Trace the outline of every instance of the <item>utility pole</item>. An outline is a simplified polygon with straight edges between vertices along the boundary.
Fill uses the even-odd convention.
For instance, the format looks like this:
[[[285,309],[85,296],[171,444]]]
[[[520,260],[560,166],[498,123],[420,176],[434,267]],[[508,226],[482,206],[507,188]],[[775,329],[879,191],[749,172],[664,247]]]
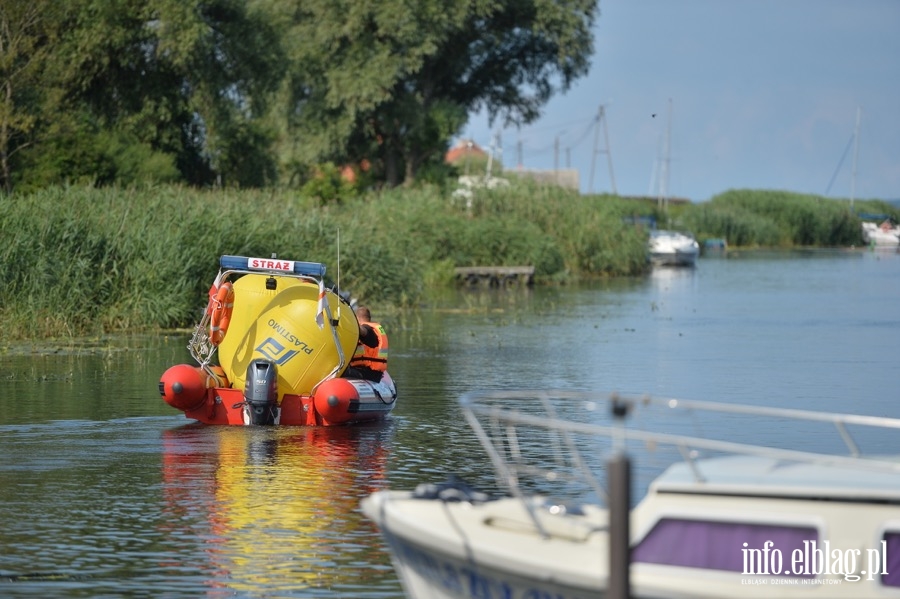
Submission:
[[[555,137],[554,148],[554,171],[555,183],[559,183],[559,134]]]
[[[498,155],[497,159],[502,169],[502,139],[500,130],[498,129],[492,138],[490,148],[485,178],[489,180],[492,176],[492,169],[495,153]]]
[[[609,144],[607,124],[605,113],[605,106],[600,104],[598,114],[595,124],[596,127],[595,132],[594,149],[592,155],[591,173],[589,187],[589,192],[593,194],[593,181],[595,169],[596,156],[599,152],[607,154],[608,169],[611,183],[611,187],[613,195],[617,195],[612,163],[610,146]],[[601,123],[603,128],[605,145],[603,150],[598,149],[600,130]]]
[[[559,170],[559,135],[557,134],[554,141],[554,170]]]

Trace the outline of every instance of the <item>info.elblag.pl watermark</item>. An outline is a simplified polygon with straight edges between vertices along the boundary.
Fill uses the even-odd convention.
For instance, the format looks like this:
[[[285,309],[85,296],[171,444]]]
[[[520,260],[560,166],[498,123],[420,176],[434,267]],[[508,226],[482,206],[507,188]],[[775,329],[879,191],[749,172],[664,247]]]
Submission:
[[[779,577],[777,578],[742,578],[742,584],[840,584],[844,581],[855,582],[862,580],[874,580],[878,577],[887,575],[887,543],[883,539],[878,547],[866,549],[848,549],[832,548],[827,540],[820,544],[815,541],[803,540],[803,548],[794,548],[787,557],[780,549],[774,547],[774,542],[766,541],[761,548],[749,548],[747,542],[743,543],[742,553],[743,563],[743,575],[755,577]],[[831,577],[838,576],[843,578],[812,578],[821,576]],[[860,569],[864,564],[866,569]]]

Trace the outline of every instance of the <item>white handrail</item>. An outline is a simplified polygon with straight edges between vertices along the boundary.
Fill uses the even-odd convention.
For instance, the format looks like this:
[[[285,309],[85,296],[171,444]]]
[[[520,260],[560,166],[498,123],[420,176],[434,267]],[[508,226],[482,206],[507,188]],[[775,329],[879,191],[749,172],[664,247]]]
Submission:
[[[574,469],[584,472],[584,462],[568,435],[577,434],[609,438],[613,444],[629,441],[639,441],[651,446],[668,446],[677,448],[699,478],[699,473],[692,464],[697,449],[832,466],[872,469],[885,472],[900,473],[900,460],[863,456],[847,428],[850,425],[900,431],[900,419],[895,418],[734,404],[729,403],[640,396],[627,397],[616,393],[601,396],[597,393],[562,390],[558,391],[496,391],[468,393],[459,400],[465,416],[491,458],[501,480],[513,490],[517,485],[517,469],[510,462],[521,462],[518,425],[560,432]],[[847,455],[778,448],[719,439],[644,430],[631,425],[630,419],[636,411],[652,408],[664,410],[659,421],[665,423],[665,413],[675,411],[696,413],[715,412],[833,424],[839,436],[848,449]],[[585,412],[597,412],[606,402],[610,410],[618,410],[617,421],[607,424],[597,424],[560,418],[552,400],[575,402]],[[487,430],[482,420],[491,423]]]

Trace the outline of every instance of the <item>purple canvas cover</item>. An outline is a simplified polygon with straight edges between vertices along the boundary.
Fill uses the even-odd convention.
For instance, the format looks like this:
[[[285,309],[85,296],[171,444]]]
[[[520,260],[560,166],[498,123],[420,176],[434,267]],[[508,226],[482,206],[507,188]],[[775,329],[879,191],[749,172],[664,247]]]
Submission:
[[[883,535],[883,539],[886,543],[885,547],[886,559],[886,568],[881,577],[882,584],[886,586],[896,587],[900,587],[900,532],[889,531]]]
[[[665,518],[660,520],[632,551],[631,560],[637,562],[720,570],[744,573],[745,557],[744,549],[761,549],[767,541],[773,542],[772,549],[779,550],[783,560],[780,572],[789,571],[792,552],[796,549],[803,550],[803,541],[818,541],[818,531],[811,527],[752,523]],[[793,575],[797,577],[810,578],[814,575]]]

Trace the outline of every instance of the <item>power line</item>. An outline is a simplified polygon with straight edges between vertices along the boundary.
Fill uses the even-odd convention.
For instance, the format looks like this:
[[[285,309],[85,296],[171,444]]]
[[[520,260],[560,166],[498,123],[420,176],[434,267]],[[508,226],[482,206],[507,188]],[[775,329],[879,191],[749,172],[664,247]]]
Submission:
[[[523,135],[520,133],[517,137],[521,145],[531,154],[535,154],[539,155],[555,149],[560,142],[559,135],[555,136],[553,141],[547,145],[533,146],[526,145],[530,137],[536,137],[542,140],[547,138],[544,136],[533,136],[533,130],[529,130],[529,135]],[[586,124],[584,120],[574,121],[572,123],[586,127],[575,141],[576,142],[569,144],[563,144],[565,147],[572,148],[576,147],[584,141],[591,130],[592,125],[596,121],[596,117],[592,117]]]
[[[612,163],[611,157],[611,153],[608,136],[607,121],[605,115],[605,106],[601,104],[598,110],[597,116],[595,119],[595,134],[594,149],[592,155],[591,170],[589,188],[589,192],[593,194],[593,180],[595,168],[596,155],[599,153],[607,153],[608,166],[611,183],[611,187],[613,195],[617,195]],[[604,150],[598,150],[600,127],[602,122],[605,142]]]

